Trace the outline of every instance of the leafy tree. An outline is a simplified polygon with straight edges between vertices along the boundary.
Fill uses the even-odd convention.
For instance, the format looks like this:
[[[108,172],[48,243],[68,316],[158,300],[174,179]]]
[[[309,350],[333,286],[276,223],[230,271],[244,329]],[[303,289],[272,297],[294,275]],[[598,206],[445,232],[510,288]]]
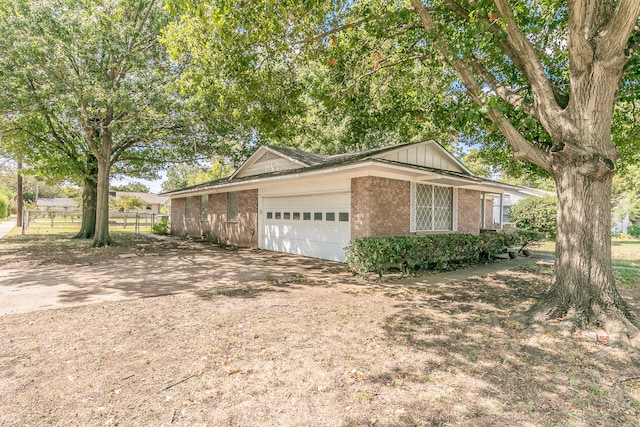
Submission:
[[[189,66],[184,87],[195,88],[202,98],[212,99],[212,112],[221,121],[230,110],[243,123],[243,114],[254,114],[253,126],[269,133],[302,110],[308,99],[324,102],[326,93],[341,92],[342,96],[333,98],[336,109],[355,113],[340,102],[351,97],[366,113],[370,105],[384,98],[375,95],[366,103],[367,85],[378,76],[405,83],[402,87],[417,94],[427,93],[441,102],[425,113],[443,120],[442,110],[450,112],[448,123],[457,124],[461,132],[483,136],[483,145],[504,164],[538,173],[543,171],[555,180],[558,197],[556,258],[553,282],[549,292],[531,313],[534,319],[566,318],[580,325],[596,324],[606,328],[612,340],[639,336],[637,320],[615,287],[611,262],[610,232],[611,182],[620,154],[633,153],[637,139],[622,140],[614,117],[625,120],[619,109],[618,98],[635,106],[637,95],[640,2],[633,0],[572,1],[568,2],[489,0],[413,0],[397,3],[374,0],[354,2],[277,2],[272,0],[199,2],[194,8],[190,1],[170,1],[174,10],[183,11],[180,23],[169,27],[165,41],[176,58]],[[457,81],[433,89],[419,84],[427,79],[445,83],[453,75]],[[322,64],[329,71],[309,76],[315,64]],[[363,130],[376,120],[361,120]]]
[[[111,191],[131,192],[135,192],[148,193],[150,189],[145,185],[141,183],[137,182],[130,183],[121,185],[111,185]]]
[[[517,228],[544,233],[551,239],[555,239],[556,235],[557,199],[552,196],[546,196],[542,198],[532,197],[523,199],[511,207],[508,214],[509,220],[515,224]]]
[[[0,219],[3,219],[10,215],[9,204],[9,200],[6,195],[0,192]]]
[[[183,164],[174,165],[167,170],[167,178],[162,184],[162,188],[163,192],[170,192],[190,186],[195,185],[220,178],[230,175],[233,171],[231,167],[226,165],[221,160],[215,160],[209,168],[203,166]]]
[[[615,176],[612,185],[614,222],[621,221],[627,214],[632,221],[636,222],[640,221],[640,184],[640,164],[628,165],[622,172]]]
[[[39,115],[22,118],[18,123],[24,143],[41,139],[41,156],[70,176],[71,157],[91,168],[78,175],[95,177],[96,222],[93,246],[107,245],[111,242],[108,229],[108,197],[109,181],[112,171],[128,173],[133,169],[146,173],[153,173],[155,158],[159,162],[181,151],[169,146],[174,142],[183,146],[182,131],[186,130],[187,121],[179,106],[179,97],[169,92],[168,88],[173,79],[172,73],[178,71],[167,59],[157,39],[168,18],[161,4],[153,0],[128,0],[116,2],[105,1],[67,0],[55,2],[0,1],[1,31],[4,73],[17,93],[16,113],[26,116],[28,103],[36,107]],[[46,150],[58,146],[60,150]]]
[[[139,208],[142,208],[146,206],[146,202],[137,197],[133,196],[126,195],[118,198],[113,198],[112,203],[113,207],[119,210],[127,212],[135,210]]]

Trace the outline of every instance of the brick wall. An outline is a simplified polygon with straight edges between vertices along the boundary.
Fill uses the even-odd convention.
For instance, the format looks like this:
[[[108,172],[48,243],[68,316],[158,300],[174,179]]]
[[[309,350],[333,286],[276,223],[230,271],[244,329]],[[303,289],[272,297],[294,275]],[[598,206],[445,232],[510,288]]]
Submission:
[[[173,199],[171,205],[171,233],[178,236],[187,236],[199,237],[202,235],[202,231],[200,221],[200,196],[196,196],[192,197]],[[190,199],[191,203],[190,215],[188,218],[185,214],[186,199]]]
[[[238,191],[238,221],[227,221],[227,193],[208,194],[207,217],[201,220],[200,211],[200,196],[191,197],[191,218],[185,218],[185,198],[173,199],[171,211],[172,234],[182,236],[188,235],[195,237],[199,237],[203,234],[217,241],[224,241],[229,244],[244,247],[257,247],[258,229],[258,190]],[[251,233],[251,229],[255,230],[252,237]]]
[[[410,182],[370,176],[368,177],[355,178],[351,180],[351,208],[352,212],[351,239],[367,236],[380,236],[403,235],[409,234],[410,220]]]
[[[462,189],[458,189],[458,233],[468,233],[479,234],[481,213],[480,214],[481,198],[481,193],[477,191]]]
[[[185,198],[177,198],[171,200],[170,216],[171,218],[171,233],[175,235],[184,235],[185,225],[184,211],[185,207]]]

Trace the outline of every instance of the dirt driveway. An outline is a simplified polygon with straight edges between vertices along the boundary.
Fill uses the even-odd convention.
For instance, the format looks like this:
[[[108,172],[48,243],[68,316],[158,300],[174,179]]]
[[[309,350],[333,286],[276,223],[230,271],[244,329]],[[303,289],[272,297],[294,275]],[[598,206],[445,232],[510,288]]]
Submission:
[[[513,272],[501,271],[460,281],[415,286],[361,281],[342,270],[342,265],[266,252],[245,251],[229,252],[209,245],[156,241],[134,236],[120,237],[121,246],[87,251],[86,243],[46,235],[0,241],[0,301],[4,311],[9,301],[16,311],[26,306],[37,311],[0,315],[0,426],[36,425],[141,426],[437,426],[640,425],[640,353],[594,342],[576,331],[570,334],[558,327],[532,331],[512,317],[528,308],[548,285],[549,267],[531,264]],[[621,290],[636,311],[640,306],[640,288]]]
[[[77,262],[57,263],[60,254],[51,256],[50,263],[44,262],[36,267],[25,269],[24,264],[27,260],[15,260],[9,255],[1,256],[3,263],[0,276],[0,315],[22,313],[45,309],[57,308],[134,298],[145,298],[184,293],[198,293],[214,285],[218,287],[229,287],[240,283],[251,285],[262,282],[289,282],[303,278],[331,282],[362,283],[359,279],[346,272],[343,264],[265,251],[249,250],[226,250],[207,244],[184,242],[177,244],[169,242],[157,242],[156,250],[144,251],[131,249],[106,260],[76,259]]]

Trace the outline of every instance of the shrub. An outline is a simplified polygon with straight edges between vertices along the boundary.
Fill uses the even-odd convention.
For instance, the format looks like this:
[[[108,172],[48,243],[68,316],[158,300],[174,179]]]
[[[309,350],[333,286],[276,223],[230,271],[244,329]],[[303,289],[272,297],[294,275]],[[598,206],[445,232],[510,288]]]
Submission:
[[[0,219],[2,219],[8,217],[10,212],[9,211],[9,201],[7,197],[3,194],[0,194]]]
[[[555,239],[556,233],[557,201],[556,197],[550,196],[546,196],[542,198],[531,197],[524,199],[512,206],[509,212],[509,218],[511,222],[515,223],[516,227],[520,229],[544,233],[551,239]]]
[[[169,231],[168,218],[169,220],[168,216],[160,216],[162,217],[158,217],[158,221],[153,225],[152,229],[152,233],[154,234],[163,235],[167,235]]]
[[[628,227],[628,234],[636,238],[640,238],[640,225],[632,225]]]
[[[377,273],[381,278],[383,274],[392,271],[413,272],[431,270],[448,270],[464,265],[473,264],[505,252],[509,248],[520,247],[535,240],[540,240],[539,233],[525,232],[519,230],[511,233],[488,233],[479,235],[463,234],[451,234],[420,236],[365,237],[353,240],[346,249],[347,257],[346,261],[352,271],[363,275],[372,272]]]

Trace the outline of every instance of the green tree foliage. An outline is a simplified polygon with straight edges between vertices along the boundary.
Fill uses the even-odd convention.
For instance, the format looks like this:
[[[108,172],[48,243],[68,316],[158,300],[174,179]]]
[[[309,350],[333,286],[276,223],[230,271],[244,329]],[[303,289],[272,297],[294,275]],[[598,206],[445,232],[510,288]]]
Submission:
[[[613,205],[613,214],[612,219],[613,223],[621,221],[627,214],[634,223],[640,223],[640,164],[628,165],[618,174],[614,178],[612,187]]]
[[[458,114],[467,99],[454,92],[446,93],[443,89],[453,85],[455,77],[441,60],[429,60],[428,53],[434,51],[421,43],[415,31],[405,31],[407,13],[388,10],[388,23],[374,20],[368,25],[354,25],[333,36],[317,37],[317,33],[332,22],[323,22],[330,2],[315,2],[313,6],[303,2],[279,2],[261,1],[245,3],[223,1],[200,3],[196,14],[183,14],[178,22],[170,24],[162,39],[175,59],[186,66],[179,83],[183,92],[189,95],[210,126],[229,131],[227,136],[240,135],[250,146],[240,144],[234,148],[248,153],[255,144],[267,142],[330,154],[364,149],[414,140],[435,138],[446,145],[458,138],[460,130],[453,125],[452,114]],[[397,31],[387,32],[387,25],[397,25]],[[400,44],[396,39],[399,33],[402,38]]]
[[[9,200],[6,195],[1,192],[0,193],[0,219],[3,219],[9,216],[10,212]]]
[[[163,192],[169,192],[210,181],[230,175],[233,171],[233,169],[220,160],[215,160],[210,167],[196,165],[182,164],[174,165],[167,170],[167,178],[162,184],[162,188]]]
[[[544,233],[551,239],[556,239],[557,198],[552,196],[546,196],[542,198],[534,197],[525,198],[511,207],[508,214],[509,220],[515,224],[517,228],[537,232]]]
[[[133,211],[146,206],[146,202],[137,197],[128,195],[124,195],[117,198],[111,197],[111,204],[115,210],[123,211],[126,212]]]
[[[145,185],[139,182],[134,182],[121,185],[111,185],[111,191],[132,192],[136,192],[147,193],[149,192],[149,188]]]
[[[110,173],[153,173],[167,158],[174,159],[181,153],[192,151],[192,140],[186,145],[184,135],[189,123],[180,103],[180,97],[170,92],[169,87],[179,69],[167,59],[157,37],[169,20],[162,4],[152,0],[99,1],[67,0],[56,2],[8,1],[0,1],[0,37],[2,96],[4,110],[14,112],[3,126],[16,132],[12,144],[23,147],[34,142],[29,151],[37,151],[59,175],[76,176],[71,165],[75,163],[92,166],[82,175],[94,177],[96,184],[96,231],[92,245],[99,246],[110,244],[108,228],[108,194]]]
[[[380,0],[337,2],[330,0],[296,2],[267,0],[198,2],[174,0],[169,4],[182,14],[179,22],[170,26],[163,41],[177,60],[189,67],[182,80],[182,88],[209,105],[214,120],[245,123],[265,136],[286,134],[290,117],[304,117],[310,106],[329,113],[347,129],[358,128],[364,136],[343,141],[348,148],[367,147],[367,135],[384,139],[390,134],[378,132],[378,125],[397,134],[405,117],[414,123],[420,110],[441,129],[450,127],[480,143],[491,160],[514,172],[526,169],[555,179],[559,202],[555,273],[549,293],[531,314],[538,319],[565,317],[569,313],[580,313],[575,323],[602,325],[616,338],[640,336],[636,320],[615,287],[610,254],[611,179],[621,157],[638,151],[638,138],[624,138],[634,130],[613,120],[628,123],[638,102],[638,62],[640,1],[634,0],[576,0],[571,2],[496,0],[412,0],[392,3]],[[398,99],[408,102],[388,109]]]

